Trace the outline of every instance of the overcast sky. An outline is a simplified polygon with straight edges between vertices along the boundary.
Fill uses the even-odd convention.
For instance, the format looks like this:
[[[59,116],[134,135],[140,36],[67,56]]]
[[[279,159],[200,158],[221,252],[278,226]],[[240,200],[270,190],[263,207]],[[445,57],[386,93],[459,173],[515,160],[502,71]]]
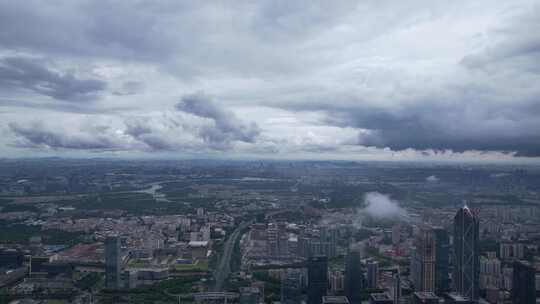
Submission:
[[[432,160],[538,160],[540,155],[540,1],[298,1],[22,1],[0,0],[0,156],[182,157]]]

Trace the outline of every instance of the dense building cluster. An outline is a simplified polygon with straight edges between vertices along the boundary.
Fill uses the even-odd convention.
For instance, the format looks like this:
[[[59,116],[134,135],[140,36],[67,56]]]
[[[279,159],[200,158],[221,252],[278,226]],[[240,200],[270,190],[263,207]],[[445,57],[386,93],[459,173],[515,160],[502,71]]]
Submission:
[[[248,164],[199,167],[183,164],[173,169],[156,165],[140,165],[146,173],[133,173],[132,164],[111,168],[108,162],[80,180],[110,183],[110,187],[87,192],[88,188],[67,188],[62,192],[33,188],[36,193],[10,193],[0,197],[0,290],[9,300],[56,301],[79,303],[190,303],[296,303],[319,304],[327,303],[458,304],[484,303],[499,304],[535,304],[540,283],[540,198],[523,171],[494,176],[489,170],[483,176],[494,180],[461,183],[461,177],[471,175],[470,171],[483,169],[442,168],[434,173],[425,168],[376,167],[318,163],[312,164]],[[12,184],[15,179],[39,183],[39,179],[8,170],[3,184]],[[520,185],[500,187],[500,179],[508,176]],[[433,174],[448,175],[446,183],[443,178],[425,179]]]

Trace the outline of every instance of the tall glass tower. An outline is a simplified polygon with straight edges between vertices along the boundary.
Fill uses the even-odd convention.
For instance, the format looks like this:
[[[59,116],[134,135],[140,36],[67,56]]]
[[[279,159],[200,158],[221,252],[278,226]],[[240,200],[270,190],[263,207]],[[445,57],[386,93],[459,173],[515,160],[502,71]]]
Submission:
[[[348,253],[346,257],[345,274],[345,280],[344,284],[345,290],[345,294],[349,300],[351,304],[361,304],[361,299],[363,287],[363,279],[364,275],[361,263],[360,251],[359,253],[357,250],[351,249]]]
[[[435,264],[435,290],[438,295],[441,295],[449,290],[449,261],[450,247],[448,233],[444,228],[440,227],[434,227],[433,229],[435,236],[436,253]]]
[[[326,256],[316,256],[308,259],[307,265],[308,267],[308,286],[307,297],[308,295],[307,304],[322,304],[322,297],[326,295],[328,284],[328,261]]]
[[[428,226],[420,227],[420,230],[416,236],[415,241],[415,253],[413,258],[416,259],[414,266],[414,286],[416,291],[434,292],[435,290],[436,251],[435,236],[434,231]]]
[[[469,207],[465,206],[458,210],[454,218],[454,260],[453,279],[455,290],[460,294],[472,300],[477,300],[479,297],[479,219]]]
[[[530,263],[523,261],[515,261],[513,265],[513,280],[512,295],[512,302],[515,304],[536,304],[535,276],[535,269]]]
[[[117,289],[121,287],[120,284],[121,260],[121,253],[120,238],[115,236],[116,237],[108,237],[105,242],[105,253],[106,275],[106,287],[112,289]]]

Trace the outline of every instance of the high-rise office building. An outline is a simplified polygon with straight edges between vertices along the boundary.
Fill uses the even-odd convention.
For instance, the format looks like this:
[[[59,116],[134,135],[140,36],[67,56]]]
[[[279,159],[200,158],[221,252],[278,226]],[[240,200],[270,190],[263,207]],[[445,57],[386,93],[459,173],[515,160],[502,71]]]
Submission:
[[[511,295],[513,304],[532,304],[536,303],[536,297],[535,274],[535,268],[527,262],[523,261],[515,261],[513,264],[513,283]]]
[[[337,270],[335,271],[329,271],[329,283],[331,294],[336,295],[334,294],[339,294],[344,291],[344,276],[342,271]]]
[[[454,263],[453,280],[455,289],[459,294],[472,300],[477,300],[479,296],[479,232],[479,219],[469,207],[465,206],[458,210],[454,218]]]
[[[121,253],[120,238],[115,236],[113,237],[108,237],[105,242],[105,253],[106,275],[106,287],[111,289],[115,289],[120,288],[121,262]]]
[[[278,228],[279,236],[278,240],[279,252],[279,256],[283,257],[289,255],[289,247],[288,249],[289,241],[289,236],[286,229],[287,228],[287,224],[283,222],[279,223],[278,224]]]
[[[401,284],[400,270],[398,267],[392,277],[392,282],[391,293],[393,301],[394,304],[399,304],[400,302],[402,293]]]
[[[308,277],[307,304],[322,304],[322,297],[326,295],[328,283],[328,260],[326,256],[316,256],[314,257],[310,257],[307,262],[308,273]]]
[[[395,224],[392,228],[392,244],[395,246],[399,246],[399,245],[401,241],[401,224],[397,223],[399,224]]]
[[[302,298],[302,276],[301,271],[297,269],[293,270],[290,269],[285,271],[286,272],[282,275],[281,288],[281,303],[286,304],[292,304],[299,303]]]
[[[488,257],[480,256],[480,265],[479,288],[482,289],[498,289],[502,284],[501,261],[493,255],[489,255]]]
[[[443,293],[449,291],[449,264],[450,246],[448,232],[444,228],[440,227],[434,227],[433,229],[435,240],[435,291],[437,295],[442,296]]]
[[[364,275],[362,267],[361,262],[360,252],[358,250],[350,249],[346,257],[345,274],[345,295],[349,300],[350,304],[361,304],[361,296],[363,287]]]
[[[435,239],[434,231],[430,227],[426,226],[427,227],[421,227],[416,236],[415,241],[415,249],[411,258],[411,269],[415,291],[422,291],[431,292],[435,291],[435,260],[436,256]]]
[[[283,257],[289,255],[289,250],[288,245],[289,237],[287,232],[285,223],[269,223],[266,233],[267,239],[267,252],[269,256],[274,257]]]
[[[337,244],[337,237],[338,239],[337,233],[338,233],[336,228],[334,227],[321,227],[320,232],[320,241],[323,246],[324,254],[330,258],[335,257],[337,254],[336,250]]]
[[[21,251],[14,249],[0,249],[0,268],[17,268],[22,266],[23,264],[24,259],[24,255]]]
[[[279,255],[279,229],[276,223],[269,223],[266,231],[267,243],[267,252],[269,256],[274,257]]]
[[[379,272],[378,262],[374,261],[367,263],[367,288],[374,289],[378,288]]]
[[[500,246],[499,253],[500,257],[502,260],[523,259],[524,257],[524,244],[521,243],[503,242],[498,246]]]

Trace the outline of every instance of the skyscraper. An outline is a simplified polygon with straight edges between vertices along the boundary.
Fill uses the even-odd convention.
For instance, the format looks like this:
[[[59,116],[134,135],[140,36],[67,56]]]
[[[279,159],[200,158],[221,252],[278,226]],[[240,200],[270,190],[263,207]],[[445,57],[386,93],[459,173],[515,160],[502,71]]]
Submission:
[[[453,280],[456,291],[460,294],[472,300],[477,300],[479,296],[479,250],[478,246],[479,236],[479,222],[477,217],[472,210],[465,206],[458,210],[454,218],[454,263]]]
[[[401,224],[397,223],[399,224],[395,224],[392,228],[392,244],[395,246],[399,246],[399,245],[401,241]]]
[[[513,283],[511,297],[512,295],[512,304],[532,304],[536,303],[535,275],[535,268],[527,262],[523,261],[515,261],[513,264]]]
[[[393,280],[391,290],[393,301],[394,304],[399,304],[401,299],[402,292],[401,287],[401,283],[400,270],[398,267],[393,275]]]
[[[435,289],[435,260],[436,256],[435,235],[431,227],[425,226],[420,229],[415,239],[415,248],[411,260],[411,269],[415,291],[420,291],[433,292]]]
[[[120,288],[121,257],[120,246],[120,241],[119,237],[108,237],[105,242],[105,253],[106,275],[106,287],[111,289],[115,289]]]
[[[336,250],[337,236],[337,229],[334,227],[321,227],[320,232],[320,241],[324,248],[324,253],[330,258],[334,258],[337,254]]]
[[[289,237],[286,231],[286,223],[269,223],[266,233],[267,237],[267,252],[269,256],[274,257],[281,257],[289,255],[288,242]]]
[[[328,283],[328,262],[326,256],[317,256],[315,257],[310,257],[307,262],[308,270],[308,279],[307,304],[322,304],[322,297],[326,295]]]
[[[360,252],[354,249],[350,249],[346,257],[345,278],[345,295],[349,300],[350,304],[361,304],[361,295],[363,287],[363,271],[361,265],[361,261]]]
[[[279,231],[278,227],[276,223],[269,223],[266,231],[267,239],[267,251],[269,256],[271,257],[275,257],[279,255]]]
[[[379,271],[378,262],[374,261],[367,263],[367,287],[371,289],[374,289],[378,288]]]
[[[448,233],[444,228],[440,227],[435,227],[433,228],[435,239],[435,292],[440,296],[445,292],[449,291],[449,261],[450,247]]]
[[[282,275],[281,290],[281,303],[286,304],[290,304],[299,303],[302,297],[302,275],[300,271],[296,269],[294,270],[289,269],[285,271],[284,275]]]

